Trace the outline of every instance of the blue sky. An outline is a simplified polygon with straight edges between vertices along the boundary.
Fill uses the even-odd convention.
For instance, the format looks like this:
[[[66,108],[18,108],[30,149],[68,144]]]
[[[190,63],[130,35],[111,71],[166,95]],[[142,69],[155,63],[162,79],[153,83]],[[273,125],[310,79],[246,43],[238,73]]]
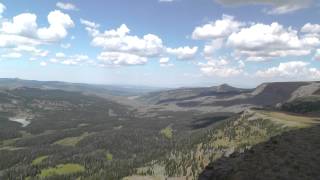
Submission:
[[[285,0],[281,1],[271,0],[138,0],[113,0],[103,1],[93,0],[89,1],[81,0],[74,1],[2,0],[0,4],[0,77],[16,77],[24,79],[49,80],[105,84],[124,84],[168,87],[191,86],[207,86],[227,83],[242,87],[252,87],[267,81],[287,81],[320,80],[320,39],[319,4],[314,0]]]

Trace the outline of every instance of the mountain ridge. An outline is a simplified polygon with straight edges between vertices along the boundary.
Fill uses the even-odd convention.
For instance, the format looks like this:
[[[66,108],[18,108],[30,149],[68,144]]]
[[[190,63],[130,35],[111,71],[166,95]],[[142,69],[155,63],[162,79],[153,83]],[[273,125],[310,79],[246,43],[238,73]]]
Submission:
[[[106,96],[98,93],[109,94],[103,89],[88,93],[88,85],[66,90],[66,86],[58,86],[54,89],[42,87],[39,81],[37,86],[14,86],[9,84],[11,88],[5,88],[5,84],[1,84],[0,99],[0,178],[7,179],[21,179],[20,174],[23,178],[35,180],[42,179],[42,172],[69,166],[79,167],[82,171],[74,174],[54,175],[43,179],[83,179],[87,180],[102,179],[161,179],[179,178],[183,180],[190,179],[195,180],[207,166],[224,157],[228,157],[235,153],[242,153],[248,151],[257,144],[266,142],[271,138],[285,132],[308,128],[319,123],[320,82],[295,82],[265,83],[254,89],[247,89],[235,88],[226,84],[204,88],[178,89],[151,93],[159,93],[163,95],[164,99],[170,96],[176,99],[165,102],[133,105],[127,102],[140,102],[138,98],[131,98],[127,92],[119,94],[123,101],[115,101],[117,96],[112,95]]]

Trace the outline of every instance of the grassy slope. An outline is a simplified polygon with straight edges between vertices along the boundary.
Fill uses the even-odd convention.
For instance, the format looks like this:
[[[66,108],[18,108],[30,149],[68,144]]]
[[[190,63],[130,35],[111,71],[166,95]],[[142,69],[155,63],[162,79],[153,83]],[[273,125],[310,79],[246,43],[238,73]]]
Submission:
[[[48,177],[58,175],[65,175],[77,173],[83,172],[85,169],[84,167],[78,164],[62,164],[55,167],[44,169],[43,169],[39,175],[40,178]]]
[[[75,137],[68,137],[57,141],[53,144],[56,144],[64,146],[76,146],[79,142],[85,138],[90,135],[90,134],[86,132],[87,133],[83,133],[81,136]],[[91,134],[93,134],[92,132]]]
[[[48,157],[49,156],[40,156],[38,157],[32,161],[32,165],[38,165],[42,163],[42,161],[46,160]]]
[[[257,144],[267,141],[271,137],[278,135],[284,132],[296,129],[309,127],[319,123],[319,119],[280,112],[268,111],[248,110],[239,117],[235,119],[227,120],[206,133],[197,137],[190,144],[182,146],[178,150],[173,152],[162,160],[157,161],[150,163],[145,167],[138,170],[142,176],[135,176],[127,177],[126,180],[133,180],[139,177],[143,177],[150,174],[149,179],[163,179],[168,176],[172,176],[179,177],[179,179],[196,179],[201,171],[210,163],[224,156],[227,156],[234,152],[241,152]]]

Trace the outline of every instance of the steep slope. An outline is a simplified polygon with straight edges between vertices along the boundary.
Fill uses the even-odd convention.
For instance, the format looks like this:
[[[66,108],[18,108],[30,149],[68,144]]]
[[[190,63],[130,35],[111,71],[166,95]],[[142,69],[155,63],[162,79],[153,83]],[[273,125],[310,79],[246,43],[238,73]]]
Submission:
[[[279,108],[285,111],[289,111],[289,112],[306,114],[313,115],[320,115],[320,96],[318,95],[311,95],[313,96],[301,97],[300,97],[296,99],[289,102],[283,103]]]
[[[269,111],[253,110],[248,110],[236,118],[232,118],[228,120],[212,125],[208,131],[200,132],[193,134],[190,138],[183,141],[172,151],[160,160],[151,162],[144,167],[138,169],[138,175],[148,175],[155,178],[165,179],[169,177],[178,177],[181,179],[196,179],[200,173],[210,162],[214,162],[224,156],[228,156],[234,152],[242,152],[250,148],[255,145],[269,140],[269,138],[283,133],[284,132],[296,129],[309,127],[319,123],[320,119],[316,120],[312,118],[286,114],[287,113]],[[130,180],[131,176],[126,178]]]
[[[293,93],[291,98],[286,102],[278,105],[277,108],[281,109],[282,110],[291,112],[295,113],[299,113],[313,115],[320,115],[320,83],[311,83],[310,85],[304,86],[300,88]]]
[[[200,175],[199,180],[238,180],[257,179],[262,180],[285,179],[291,180],[312,179],[320,179],[320,145],[319,141],[320,131],[320,126],[317,126],[309,128],[296,130],[285,133],[279,136],[273,137],[269,141],[256,145],[243,153],[233,153],[228,157],[224,157],[207,166],[205,171]]]

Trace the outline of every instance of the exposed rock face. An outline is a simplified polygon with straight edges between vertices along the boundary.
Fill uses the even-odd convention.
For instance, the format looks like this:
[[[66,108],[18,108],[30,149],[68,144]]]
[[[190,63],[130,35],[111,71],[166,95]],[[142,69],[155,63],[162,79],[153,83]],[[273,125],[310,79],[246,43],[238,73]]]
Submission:
[[[320,126],[310,128],[297,130],[288,132],[276,137],[272,138],[266,143],[259,144],[248,150],[243,153],[234,153],[228,157],[224,157],[213,163],[207,166],[205,170],[200,174],[199,180],[266,180],[281,179],[283,180],[320,179],[320,143],[319,139],[320,133]]]
[[[316,92],[320,90],[320,83],[312,83],[305,86],[302,86],[292,93],[291,98],[287,101],[292,101],[298,98],[312,95],[316,93]]]

